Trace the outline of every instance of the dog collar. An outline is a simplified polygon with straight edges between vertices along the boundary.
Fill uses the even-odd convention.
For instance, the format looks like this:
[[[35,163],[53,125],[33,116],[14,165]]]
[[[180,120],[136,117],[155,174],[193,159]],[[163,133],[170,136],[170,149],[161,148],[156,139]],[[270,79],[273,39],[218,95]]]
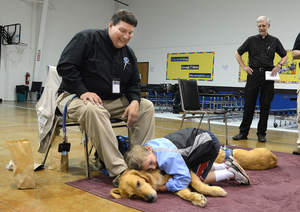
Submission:
[[[224,149],[225,153],[225,159],[228,159],[230,157],[228,156],[233,156],[233,150],[231,149],[226,148]]]

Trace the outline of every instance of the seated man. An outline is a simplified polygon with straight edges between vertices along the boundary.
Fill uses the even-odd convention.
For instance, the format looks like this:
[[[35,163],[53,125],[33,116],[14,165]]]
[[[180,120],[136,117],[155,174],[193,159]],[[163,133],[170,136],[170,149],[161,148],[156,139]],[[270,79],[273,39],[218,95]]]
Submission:
[[[250,184],[249,176],[246,173],[233,158],[222,164],[213,164],[218,154],[220,146],[219,142],[215,135],[208,131],[195,128],[184,128],[186,129],[179,130],[164,137],[151,140],[142,145],[133,146],[130,151],[126,153],[125,159],[129,169],[147,170],[160,169],[173,176],[166,184],[166,185],[158,190],[163,191],[168,191],[175,192],[189,186],[191,179],[189,169],[193,171],[193,172],[208,184],[220,181],[233,179],[242,184]]]
[[[130,12],[126,10],[120,10],[113,15],[107,29],[101,30],[85,30],[76,34],[63,51],[57,66],[58,73],[62,78],[62,82],[59,89],[59,95],[57,101],[59,109],[62,111],[68,101],[68,117],[73,120],[78,121],[89,137],[96,149],[100,158],[104,163],[111,177],[117,176],[125,170],[127,166],[122,155],[118,149],[118,143],[110,122],[110,118],[120,118],[127,121],[127,125],[129,129],[129,138],[137,144],[142,144],[146,141],[153,138],[154,134],[154,108],[152,103],[140,97],[140,76],[137,67],[137,61],[134,53],[131,48],[127,45],[133,35],[137,22],[135,16]]]

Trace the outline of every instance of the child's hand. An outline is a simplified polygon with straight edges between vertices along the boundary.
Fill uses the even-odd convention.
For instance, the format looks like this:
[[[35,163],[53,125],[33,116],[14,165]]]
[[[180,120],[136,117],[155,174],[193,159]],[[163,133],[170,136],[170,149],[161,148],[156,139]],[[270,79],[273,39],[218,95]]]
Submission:
[[[166,192],[167,191],[167,187],[164,185],[160,186],[158,186],[156,190],[162,192]]]

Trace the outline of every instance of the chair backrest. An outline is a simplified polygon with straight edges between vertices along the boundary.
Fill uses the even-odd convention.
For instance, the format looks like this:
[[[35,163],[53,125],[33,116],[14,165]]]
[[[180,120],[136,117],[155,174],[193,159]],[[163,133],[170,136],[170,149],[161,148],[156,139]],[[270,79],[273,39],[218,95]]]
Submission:
[[[62,79],[58,74],[56,67],[57,66],[53,66],[49,65],[47,66],[48,68],[48,74],[46,83],[45,87],[47,86],[49,87],[50,85],[50,87],[58,89],[61,83]]]
[[[195,80],[191,80],[179,79],[178,82],[181,100],[182,109],[183,111],[190,110],[200,110],[200,102],[198,92],[198,88],[197,81]]]
[[[34,92],[40,92],[41,91],[42,83],[43,82],[37,81],[32,81],[31,90],[29,91]]]

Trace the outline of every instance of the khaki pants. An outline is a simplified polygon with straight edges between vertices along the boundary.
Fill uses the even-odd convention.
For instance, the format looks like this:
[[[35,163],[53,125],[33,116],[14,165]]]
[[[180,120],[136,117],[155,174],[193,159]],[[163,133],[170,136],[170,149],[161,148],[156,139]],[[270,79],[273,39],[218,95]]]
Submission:
[[[122,155],[118,149],[118,142],[110,122],[110,118],[120,118],[129,103],[126,97],[122,97],[115,100],[103,100],[103,106],[97,106],[89,102],[85,105],[80,98],[74,98],[68,106],[68,118],[69,118],[80,123],[81,127],[85,130],[90,140],[96,149],[100,158],[104,163],[111,177],[112,176],[116,176],[126,169],[127,167]],[[140,104],[139,119],[128,129],[130,141],[130,145],[138,144],[142,144],[147,141],[154,138],[155,129],[154,108],[151,101],[142,98]],[[57,99],[58,107],[62,113],[65,104],[72,95],[64,91]]]

